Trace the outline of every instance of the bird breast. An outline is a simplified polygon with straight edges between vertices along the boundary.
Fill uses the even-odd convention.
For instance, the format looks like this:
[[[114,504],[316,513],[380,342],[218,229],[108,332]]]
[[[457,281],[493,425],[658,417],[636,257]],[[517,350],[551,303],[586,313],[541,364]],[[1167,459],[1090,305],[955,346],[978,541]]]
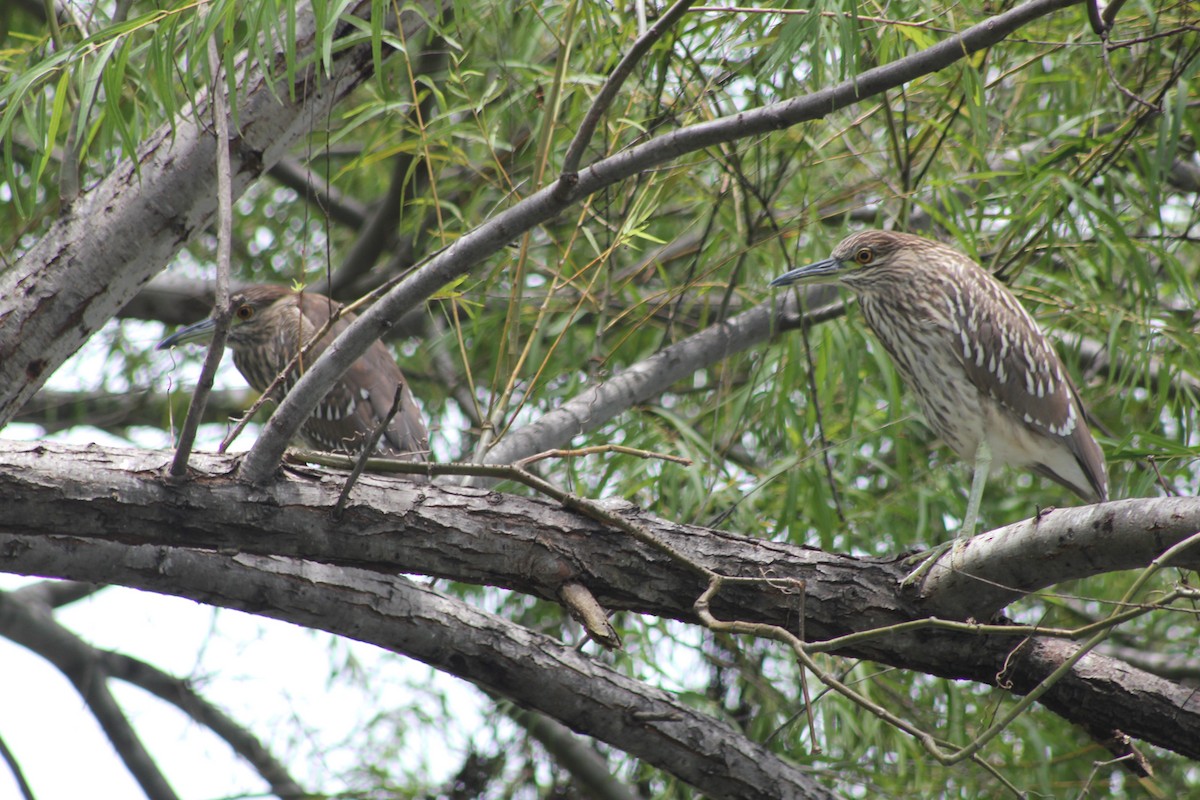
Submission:
[[[860,294],[860,306],[867,324],[887,351],[907,387],[915,396],[930,427],[963,459],[972,461],[979,443],[984,434],[983,425],[987,411],[980,404],[986,401],[964,375],[961,358],[961,340],[951,317],[952,309],[929,304],[927,299],[894,294],[878,302],[869,294]]]
[[[233,358],[235,366],[247,381],[256,391],[263,392],[270,385],[289,362],[291,350],[286,349],[288,343],[284,341],[284,335],[280,334],[277,339],[248,345],[240,342],[233,347]],[[289,375],[282,391],[286,393],[295,381],[294,375]]]

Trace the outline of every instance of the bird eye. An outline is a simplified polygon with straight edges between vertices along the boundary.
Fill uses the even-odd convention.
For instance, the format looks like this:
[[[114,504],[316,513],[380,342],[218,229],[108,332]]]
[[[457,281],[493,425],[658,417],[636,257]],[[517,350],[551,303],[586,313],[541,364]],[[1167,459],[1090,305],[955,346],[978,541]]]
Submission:
[[[246,304],[238,307],[235,312],[236,319],[243,321],[249,321],[255,314],[255,309],[250,305]]]
[[[874,254],[872,249],[868,247],[862,247],[854,254],[854,260],[860,265],[864,266],[870,264],[874,259]]]

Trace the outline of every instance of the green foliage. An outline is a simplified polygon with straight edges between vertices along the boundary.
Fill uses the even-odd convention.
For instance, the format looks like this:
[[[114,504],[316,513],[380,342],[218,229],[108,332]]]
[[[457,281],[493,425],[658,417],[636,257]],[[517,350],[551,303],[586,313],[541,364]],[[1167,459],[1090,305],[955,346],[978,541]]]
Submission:
[[[418,343],[400,344],[404,369],[433,424],[439,458],[480,458],[481,429],[502,437],[628,367],[770,297],[769,279],[793,266],[823,258],[848,231],[867,225],[905,228],[949,241],[1003,276],[1042,325],[1060,336],[1066,362],[1097,422],[1116,498],[1152,495],[1162,483],[1195,494],[1200,352],[1194,341],[1200,205],[1177,169],[1195,161],[1198,39],[1180,32],[1113,51],[1114,79],[1163,110],[1156,117],[1120,92],[1105,72],[1081,7],[1051,15],[998,47],[812,123],[692,154],[603,191],[513,243],[429,306],[437,325]],[[891,366],[851,305],[844,317],[728,356],[571,444],[620,444],[692,460],[690,467],[618,456],[567,459],[546,471],[559,484],[591,497],[625,497],[664,517],[844,552],[885,556],[946,540],[961,521],[970,475],[927,431]],[[635,16],[610,3],[460,2],[417,42],[380,22],[393,4],[380,2],[354,35],[371,41],[377,72],[295,155],[318,177],[315,188],[371,205],[400,180],[401,196],[385,255],[339,289],[347,298],[396,275],[557,178],[561,159],[606,76],[637,36]],[[244,77],[254,68],[290,87],[298,70],[292,3],[220,0],[208,4],[135,2],[128,20],[105,19],[109,4],[97,4],[85,32],[70,26],[48,35],[42,22],[14,13],[0,63],[0,187],[13,202],[0,209],[0,248],[13,260],[47,223],[64,180],[75,168],[89,187],[207,90],[209,40],[215,37],[235,109]],[[831,2],[806,15],[696,11],[644,58],[600,123],[583,165],[686,126],[805,94],[927,47],[979,19],[955,4]],[[814,686],[815,735],[800,716],[799,672],[778,646],[698,637],[662,620],[623,619],[620,667],[654,682],[675,683],[686,697],[813,769],[838,790],[878,796],[998,797],[994,776],[978,765],[937,767],[908,736]],[[985,750],[981,758],[1023,790],[1049,796],[1185,796],[1198,785],[1194,767],[1163,754],[1146,789],[1117,769],[1092,766],[1109,757],[1052,714],[1035,708]],[[239,279],[286,282],[336,276],[362,231],[266,179],[239,200],[235,222]],[[1008,694],[831,658],[826,663],[867,696],[949,739],[968,741],[1015,700]],[[1129,587],[1129,576],[1114,574],[1026,600],[1016,612],[1049,625],[1096,619]],[[995,527],[1074,500],[1063,488],[1009,472],[993,479],[984,498],[982,521]],[[1154,613],[1121,627],[1121,640],[1150,652],[1190,654],[1195,624]],[[1155,2],[1122,7],[1118,34],[1130,41],[1196,22],[1194,6]],[[556,607],[455,586],[536,628],[556,629],[562,618]],[[612,754],[612,762],[657,798],[692,796],[671,778]],[[321,65],[328,66],[343,4],[316,0]],[[114,336],[111,356],[137,367],[138,345]],[[664,651],[703,665],[688,676],[657,660]],[[213,243],[203,238],[187,247],[191,262],[209,265]]]

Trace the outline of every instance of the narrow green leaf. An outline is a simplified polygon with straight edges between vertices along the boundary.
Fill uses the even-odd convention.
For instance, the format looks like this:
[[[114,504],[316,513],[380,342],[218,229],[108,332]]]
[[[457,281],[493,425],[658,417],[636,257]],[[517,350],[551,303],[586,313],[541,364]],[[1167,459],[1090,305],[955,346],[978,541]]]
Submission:
[[[52,109],[45,137],[42,156],[38,163],[34,178],[35,184],[39,181],[54,152],[58,132],[67,102],[68,90],[71,74],[65,70],[61,75],[53,96]]]

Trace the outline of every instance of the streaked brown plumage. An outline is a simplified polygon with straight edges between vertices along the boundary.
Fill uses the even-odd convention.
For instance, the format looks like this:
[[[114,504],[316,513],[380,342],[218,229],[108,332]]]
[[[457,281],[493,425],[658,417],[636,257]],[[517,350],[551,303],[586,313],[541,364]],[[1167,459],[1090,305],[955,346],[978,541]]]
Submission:
[[[1081,401],[1057,353],[1010,291],[969,258],[946,245],[909,234],[870,230],[851,235],[836,246],[829,259],[792,271],[773,280],[772,284],[839,282],[857,295],[865,321],[888,352],[907,385],[915,395],[931,428],[961,457],[983,468],[983,481],[990,461],[1031,469],[1058,482],[1091,503],[1107,499],[1107,479],[1103,454],[1087,427]],[[974,526],[970,505],[964,527]]]
[[[425,461],[429,447],[425,423],[405,380],[389,350],[378,340],[357,360],[324,397],[301,429],[301,437],[308,446],[327,451],[356,453],[390,410],[397,386],[402,386],[401,406],[375,449],[378,456]],[[233,314],[228,341],[236,367],[255,390],[264,391],[299,349],[322,327],[338,304],[323,295],[311,292],[298,293],[278,285],[255,285],[239,291],[231,298]],[[210,338],[216,324],[210,318],[180,331],[159,343],[159,349]],[[352,313],[342,316],[309,354],[308,363],[312,363],[355,317]],[[303,371],[303,364],[283,381],[283,392],[289,391]]]

